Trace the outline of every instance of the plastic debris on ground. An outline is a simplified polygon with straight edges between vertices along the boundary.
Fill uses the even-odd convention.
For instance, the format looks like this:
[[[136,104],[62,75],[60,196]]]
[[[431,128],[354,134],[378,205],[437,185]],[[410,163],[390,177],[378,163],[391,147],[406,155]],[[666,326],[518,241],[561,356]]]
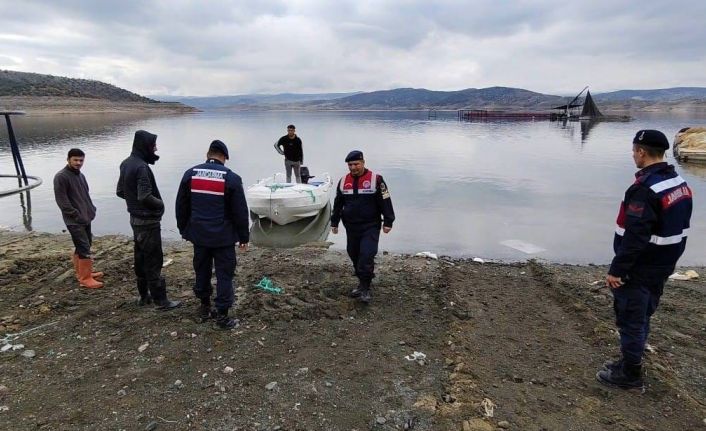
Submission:
[[[267,277],[263,277],[258,283],[253,286],[266,292],[278,295],[284,292],[284,289],[276,286],[272,280]]]
[[[162,266],[162,267],[166,267],[170,265],[174,262],[174,260],[170,258],[165,261],[164,262]]]
[[[426,251],[422,251],[424,252],[419,252],[414,255],[418,257],[423,257],[430,258],[436,260],[438,260],[438,255],[434,253]]]
[[[484,398],[482,402],[481,403],[482,408],[483,406],[485,416],[488,417],[493,417],[494,415],[494,409],[496,406],[493,402],[493,401],[488,398]]]
[[[501,241],[500,244],[528,254],[533,254],[545,251],[547,250],[543,248],[534,244],[529,243],[521,240],[514,239],[510,240]]]
[[[481,258],[477,257],[475,257],[471,260],[474,262],[481,263],[485,263],[485,260]]]
[[[677,272],[676,272],[669,276],[669,279],[674,280],[691,280],[699,278],[699,275],[696,271],[692,270],[688,270],[683,273]]]
[[[415,351],[410,355],[405,356],[405,358],[409,361],[414,361],[426,359],[426,355],[422,352]]]

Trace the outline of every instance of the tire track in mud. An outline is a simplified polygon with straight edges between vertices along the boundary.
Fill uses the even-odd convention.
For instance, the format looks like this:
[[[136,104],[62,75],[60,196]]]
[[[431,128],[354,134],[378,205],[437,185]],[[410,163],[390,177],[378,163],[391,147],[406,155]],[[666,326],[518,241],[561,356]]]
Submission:
[[[567,281],[558,282],[552,271],[536,263],[510,265],[476,264],[468,263],[445,269],[443,278],[448,290],[447,300],[462,311],[453,312],[446,352],[447,378],[446,390],[455,401],[440,413],[447,418],[447,427],[468,421],[468,426],[496,426],[501,421],[507,421],[510,429],[527,430],[674,429],[695,429],[701,425],[701,412],[693,411],[694,405],[668,386],[662,385],[642,396],[606,388],[595,381],[594,374],[606,358],[606,341],[617,342],[611,328],[612,322],[604,320],[611,306],[586,301],[593,298],[589,288],[580,293],[566,287]],[[495,406],[492,418],[485,417],[487,410],[481,405],[486,398]]]

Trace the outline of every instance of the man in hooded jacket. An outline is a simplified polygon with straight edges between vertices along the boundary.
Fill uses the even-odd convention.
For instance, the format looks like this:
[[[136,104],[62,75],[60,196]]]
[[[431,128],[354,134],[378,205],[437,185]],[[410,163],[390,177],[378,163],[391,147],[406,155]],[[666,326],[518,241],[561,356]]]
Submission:
[[[158,136],[139,129],[135,134],[131,155],[120,164],[120,174],[116,191],[118,197],[125,199],[134,236],[134,270],[137,277],[137,287],[140,295],[139,304],[144,305],[154,302],[156,308],[160,310],[170,310],[179,306],[181,302],[168,300],[165,280],[161,275],[163,260],[160,225],[161,219],[164,212],[164,205],[153,174],[149,166],[158,160],[156,140]]]

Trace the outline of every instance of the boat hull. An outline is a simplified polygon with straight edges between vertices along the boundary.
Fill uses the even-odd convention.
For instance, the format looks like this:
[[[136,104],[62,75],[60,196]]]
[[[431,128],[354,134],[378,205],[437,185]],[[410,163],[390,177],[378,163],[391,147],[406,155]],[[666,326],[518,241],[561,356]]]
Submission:
[[[309,217],[317,215],[330,201],[331,181],[328,176],[326,181],[310,184],[297,184],[276,182],[274,178],[265,179],[250,187],[246,191],[246,198],[250,211],[261,218],[267,218],[280,225],[285,225]]]

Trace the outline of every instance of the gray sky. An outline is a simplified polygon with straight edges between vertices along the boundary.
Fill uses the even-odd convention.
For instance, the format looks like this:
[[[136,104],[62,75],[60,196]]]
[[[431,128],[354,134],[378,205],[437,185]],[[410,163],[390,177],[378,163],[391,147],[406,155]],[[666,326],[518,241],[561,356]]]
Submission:
[[[472,1],[420,0],[375,1],[323,0],[194,1],[180,0],[60,1],[0,0],[0,68],[101,80],[139,93],[204,96],[252,93],[369,91],[405,87],[452,90],[502,85],[555,94],[574,93],[589,84],[594,92],[685,86],[706,86],[706,2],[702,0],[683,1],[642,0],[548,1],[476,0]]]

